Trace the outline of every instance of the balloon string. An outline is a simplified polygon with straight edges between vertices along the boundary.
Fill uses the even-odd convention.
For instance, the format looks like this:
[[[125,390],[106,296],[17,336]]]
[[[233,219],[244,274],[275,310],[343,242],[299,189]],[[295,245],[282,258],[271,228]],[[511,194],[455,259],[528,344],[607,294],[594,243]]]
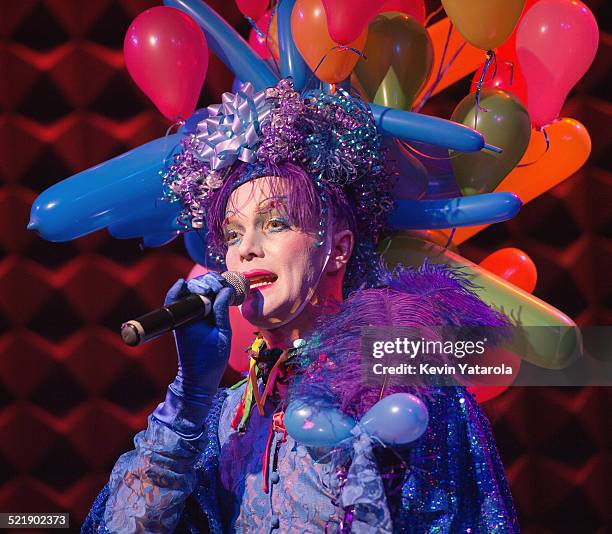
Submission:
[[[549,137],[546,130],[546,127],[542,127],[541,130],[542,134],[543,134],[546,145],[544,152],[541,154],[534,160],[530,162],[516,165],[516,168],[528,167],[536,163],[549,151],[550,147],[550,142]]]
[[[178,117],[177,121],[170,125],[166,131],[165,136],[163,153],[166,155],[162,159],[162,169],[166,167],[168,160],[172,155],[176,147],[169,148],[168,143],[169,137],[171,132],[174,127],[178,126],[179,128],[185,124],[185,120],[180,117]]]
[[[185,120],[178,116],[176,121],[170,125],[166,131],[165,135],[166,139],[170,134],[171,130],[176,126],[179,128],[185,124]]]
[[[303,96],[315,76],[316,72],[327,58],[330,53],[336,50],[350,51],[355,53],[363,59],[367,61],[367,57],[363,53],[357,49],[349,46],[343,45],[337,45],[328,50],[312,72],[308,80],[307,85],[306,83],[302,92],[302,96]],[[336,85],[335,83],[331,85]]]
[[[441,73],[450,41],[453,29],[453,25],[451,21],[448,29],[444,47],[439,66],[437,74],[433,84],[424,96],[416,107],[414,111],[419,111],[431,95],[435,87],[439,82],[441,78]]]
[[[379,396],[379,402],[383,397],[383,396],[387,383],[388,375],[385,375]]]
[[[260,38],[267,38],[266,34],[259,29],[256,23],[251,17],[247,16],[245,16],[245,18],[250,25],[253,30]]]
[[[444,248],[447,249],[452,243],[453,238],[455,234],[457,228],[455,227],[453,227],[450,234],[446,244],[445,244]]]
[[[283,0],[279,0],[279,2],[275,3],[271,9],[271,14],[267,24],[265,38],[266,47],[270,55],[273,60],[278,72],[280,72],[280,66],[273,52],[269,38],[272,21],[277,13],[279,4]],[[278,40],[278,34],[277,37]]]
[[[245,18],[248,22],[251,27],[260,38],[264,38],[267,51],[268,51],[277,69],[277,70],[281,71],[279,65],[276,59],[271,46],[269,37],[270,33],[270,28],[278,6],[282,0],[278,0],[280,1],[272,6],[271,10],[271,14],[267,23],[266,29],[265,33],[258,27],[256,22],[249,16],[245,16]]]
[[[451,22],[447,35],[437,75],[431,86],[416,106],[413,107],[413,111],[418,112],[427,102],[441,81],[466,45],[465,40],[455,52],[447,64],[443,67],[451,37],[453,26]]]
[[[514,74],[514,65],[511,61],[505,60],[502,62],[507,65],[510,71],[508,82],[509,86],[513,84]],[[493,75],[489,81],[493,80],[497,73],[498,64],[496,56],[495,61]],[[479,82],[477,81],[472,81],[471,86],[477,86]]]
[[[164,171],[167,167],[169,159],[173,156],[177,147],[180,147],[180,143],[174,145],[171,149],[169,146],[169,137],[172,130],[175,126],[181,127],[185,124],[185,120],[181,117],[177,117],[177,120],[169,126],[165,133],[164,140],[164,146],[162,152],[164,155],[161,159],[161,164],[159,174],[163,175]],[[155,198],[155,208],[168,202],[168,200],[162,193],[162,196]]]
[[[431,20],[443,10],[443,6],[441,4],[438,8],[428,15],[424,23],[424,26],[427,26]]]
[[[457,152],[451,156],[434,156],[426,154],[418,150],[405,141],[398,140],[403,147],[412,152],[422,157],[433,160],[450,160],[462,154]]]
[[[437,78],[432,86],[419,104],[419,108],[414,111],[419,111],[425,104],[431,96],[454,62],[465,47],[467,43],[463,42],[453,55],[438,78]]]
[[[480,106],[480,97],[485,76],[491,64],[492,60],[496,59],[495,60],[495,68],[493,78],[495,77],[497,68],[497,64],[495,52],[493,50],[489,50],[486,54],[486,60],[478,83],[475,96],[475,101],[476,105],[474,117],[474,129],[477,129],[478,113],[479,111],[488,112],[489,110],[485,108]]]

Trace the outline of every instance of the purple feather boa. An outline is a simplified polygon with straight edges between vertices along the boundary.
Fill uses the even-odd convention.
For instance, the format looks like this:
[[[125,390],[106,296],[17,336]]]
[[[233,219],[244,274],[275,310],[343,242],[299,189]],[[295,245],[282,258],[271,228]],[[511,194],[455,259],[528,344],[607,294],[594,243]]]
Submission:
[[[506,336],[511,323],[507,316],[484,303],[474,291],[477,287],[461,270],[445,265],[430,264],[426,260],[419,268],[412,268],[401,266],[383,273],[384,288],[356,290],[335,310],[320,317],[310,343],[298,360],[295,373],[288,389],[289,400],[298,398],[314,405],[319,404],[331,405],[358,419],[381,398],[381,387],[367,386],[362,380],[361,355],[361,327],[408,326],[426,328],[444,339],[443,326],[470,327],[469,331],[477,337],[485,329],[489,338],[494,330],[498,342]],[[433,394],[434,388],[427,386],[408,386],[400,375],[388,375],[384,395],[406,391],[423,398]]]

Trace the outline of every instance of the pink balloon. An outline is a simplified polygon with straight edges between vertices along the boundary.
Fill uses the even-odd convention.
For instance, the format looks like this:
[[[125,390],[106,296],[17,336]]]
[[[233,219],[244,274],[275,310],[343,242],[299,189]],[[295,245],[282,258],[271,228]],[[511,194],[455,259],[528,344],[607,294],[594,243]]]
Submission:
[[[249,366],[249,361],[248,356],[245,350],[254,341],[257,328],[244,319],[238,307],[232,305],[229,309],[230,313],[230,322],[232,330],[232,337],[231,350],[229,364],[234,370],[242,373],[248,370]],[[210,271],[197,263],[188,274],[187,279],[205,274]]]
[[[193,19],[178,9],[161,6],[146,10],[136,17],[128,29],[124,42],[124,54],[126,66],[132,78],[140,88],[155,104],[164,116],[171,120],[187,119],[194,111],[205,79],[208,66],[208,48],[203,32]]]
[[[358,38],[369,23],[380,11],[386,0],[323,0],[324,9],[325,8],[329,34],[333,41],[342,45],[346,45]]]
[[[409,15],[413,17],[422,24],[424,24],[426,19],[426,10],[424,0],[387,0],[380,11],[381,13],[388,12],[400,12]]]
[[[569,92],[587,70],[593,61],[598,47],[598,27],[595,19],[588,7],[578,0],[540,0],[527,11],[520,22],[516,37],[516,50],[522,73],[527,83],[528,95],[528,112],[534,124],[539,127],[549,123],[557,118]]]
[[[236,0],[237,7],[242,14],[254,20],[257,20],[262,17],[268,8],[270,3],[269,0]]]

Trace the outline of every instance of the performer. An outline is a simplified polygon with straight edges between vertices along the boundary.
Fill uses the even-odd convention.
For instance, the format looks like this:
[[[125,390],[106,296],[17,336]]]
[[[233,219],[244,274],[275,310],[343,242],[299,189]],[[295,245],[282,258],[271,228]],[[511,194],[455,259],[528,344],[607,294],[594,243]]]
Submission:
[[[464,387],[407,386],[394,376],[380,388],[361,382],[360,329],[365,326],[414,326],[434,329],[444,325],[506,327],[510,320],[475,297],[470,282],[456,269],[426,264],[387,272],[375,250],[390,211],[395,177],[384,157],[375,125],[364,103],[343,92],[298,94],[287,79],[276,86],[256,94],[248,84],[211,111],[195,133],[187,135],[163,178],[168,197],[185,205],[183,222],[194,228],[207,227],[209,253],[249,279],[252,288],[241,308],[242,315],[259,331],[249,351],[251,365],[248,378],[230,389],[217,389],[229,359],[231,333],[227,305],[232,291],[218,274],[210,273],[187,282],[180,280],[167,293],[166,303],[190,293],[215,295],[214,321],[196,320],[175,330],[179,370],[163,401],[149,417],[147,429],[135,435],[135,449],[120,457],[84,524],[81,532],[407,532],[490,533],[519,532],[516,515],[488,420]],[[430,419],[423,435],[406,448],[379,442],[356,427],[352,438],[332,447],[306,447],[287,433],[282,417],[292,399],[338,409],[357,420],[380,400],[395,392],[411,392],[426,405]]]

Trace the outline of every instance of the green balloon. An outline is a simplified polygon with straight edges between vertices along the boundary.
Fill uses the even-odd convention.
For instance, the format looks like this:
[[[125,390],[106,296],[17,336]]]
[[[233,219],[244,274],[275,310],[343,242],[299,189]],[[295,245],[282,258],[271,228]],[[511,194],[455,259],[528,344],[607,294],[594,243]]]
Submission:
[[[480,108],[476,116],[475,94],[469,94],[458,105],[452,115],[451,120],[461,123],[482,133],[486,143],[501,148],[503,153],[496,153],[486,150],[469,153],[460,153],[449,151],[452,166],[457,183],[463,195],[472,195],[492,192],[520,161],[528,146],[531,133],[531,122],[527,111],[518,98],[504,91],[496,89],[483,89],[479,98]]]
[[[412,17],[401,13],[385,13],[378,16],[370,23],[364,53],[367,59],[360,59],[355,68],[354,73],[368,100],[378,104],[397,109],[410,110],[415,99],[422,89],[430,76],[433,64],[433,45],[426,29]]]
[[[378,247],[388,265],[393,267],[399,264],[417,266],[421,265],[425,259],[434,264],[445,264],[458,269],[475,285],[473,292],[486,303],[506,314],[515,325],[526,328],[512,328],[512,337],[505,346],[525,360],[537,366],[549,369],[562,369],[569,366],[582,355],[582,339],[580,331],[569,317],[533,296],[528,294],[466,259],[441,246],[418,239],[404,233],[399,233],[384,239]]]

